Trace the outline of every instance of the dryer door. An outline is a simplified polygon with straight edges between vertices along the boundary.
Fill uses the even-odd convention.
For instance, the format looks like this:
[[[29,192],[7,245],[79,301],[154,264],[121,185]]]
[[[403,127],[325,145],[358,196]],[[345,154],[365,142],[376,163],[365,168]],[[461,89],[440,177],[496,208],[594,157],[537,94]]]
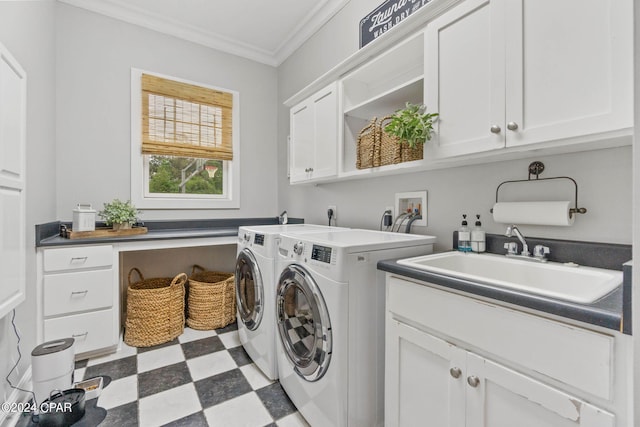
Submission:
[[[285,353],[292,364],[296,373],[308,381],[315,381],[321,378],[326,372],[330,362],[332,347],[332,335],[329,314],[322,294],[316,282],[303,267],[294,264],[289,266],[280,274],[277,290],[276,312],[279,334]]]
[[[255,330],[259,326],[262,319],[264,303],[264,293],[263,282],[259,268],[253,253],[247,249],[243,249],[237,256],[235,275],[236,297],[239,317],[245,326],[250,330]]]

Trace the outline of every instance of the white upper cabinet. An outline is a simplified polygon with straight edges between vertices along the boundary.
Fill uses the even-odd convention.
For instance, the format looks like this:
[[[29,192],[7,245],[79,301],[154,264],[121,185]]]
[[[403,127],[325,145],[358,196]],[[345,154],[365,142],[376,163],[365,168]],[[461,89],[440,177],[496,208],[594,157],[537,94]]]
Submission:
[[[332,84],[291,108],[290,113],[290,183],[310,181],[335,176],[337,172],[338,120],[339,116],[337,82]]]
[[[504,37],[504,17],[495,5],[497,0],[468,0],[428,24],[425,36],[425,103],[429,109],[440,114],[435,125],[436,135],[426,146],[430,157],[447,157],[502,148],[505,142],[504,132],[493,133],[489,130],[493,126],[503,127],[505,114],[504,59],[505,52],[499,46]]]
[[[532,147],[549,154],[596,149],[630,144],[633,126],[633,0],[437,0],[426,5],[379,40],[363,48],[292,97],[286,104],[290,108],[290,183],[322,182],[417,171],[500,159],[524,157]],[[428,113],[438,113],[433,138],[425,144],[424,159],[358,169],[356,164],[360,132],[375,118],[380,119],[405,106],[406,102],[426,104]]]
[[[25,196],[26,94],[26,74],[17,62],[0,43],[0,270],[3,276],[0,292],[0,319],[25,299],[25,229],[26,225]]]
[[[440,113],[436,137],[431,145],[431,156],[442,158],[538,143],[574,143],[626,131],[632,127],[632,2],[627,0],[569,0],[561,2],[549,0],[467,0],[427,25],[425,48],[425,101],[431,109]]]
[[[625,0],[567,0],[560,2],[549,0],[506,1],[506,101],[507,145],[513,146],[603,133],[633,127],[633,97],[632,2]]]

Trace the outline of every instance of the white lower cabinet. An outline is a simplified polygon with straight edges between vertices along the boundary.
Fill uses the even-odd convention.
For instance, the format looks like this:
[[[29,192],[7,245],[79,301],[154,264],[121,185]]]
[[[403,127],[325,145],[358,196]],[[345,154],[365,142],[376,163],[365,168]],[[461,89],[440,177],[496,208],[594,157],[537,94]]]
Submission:
[[[529,427],[562,427],[566,426],[595,427],[615,427],[615,416],[585,401],[483,357],[467,351],[466,356],[466,374],[464,378],[466,389],[466,401],[467,427],[506,427],[510,426]]]
[[[387,387],[386,426],[407,426],[426,425],[456,427],[541,427],[546,426],[615,427],[614,416],[577,398],[485,358],[400,322],[393,320],[387,326]]]
[[[119,341],[119,290],[117,253],[111,245],[98,245],[94,246],[76,246],[60,248],[49,248],[38,252],[41,289],[40,296],[40,314],[42,329],[42,341],[49,341],[64,338],[75,338],[75,355],[96,353],[116,347]]]
[[[119,318],[117,310],[110,308],[105,310],[95,311],[47,319],[44,322],[44,337],[45,341],[50,341],[65,338],[74,338],[75,354],[84,354],[112,347],[118,344],[119,333],[117,329],[114,329],[114,321]]]
[[[557,366],[573,375],[584,376],[606,374],[606,385],[620,391],[623,387],[610,384],[616,376],[613,360],[613,346],[591,331],[585,336],[580,328],[555,322],[577,333],[575,339],[565,336],[566,345],[580,347],[582,341],[595,344],[594,354],[599,352],[598,345],[609,352],[610,359],[586,354],[570,362],[562,356],[563,349],[543,348],[553,330],[544,328],[548,320],[530,314],[516,313],[541,322],[538,333],[512,315],[512,310],[394,277],[387,278],[387,294],[385,374],[385,426],[492,427],[603,427],[627,426],[613,414],[625,398],[612,392],[610,398],[601,398],[528,367],[534,365],[544,371],[544,363],[526,360],[525,353],[534,353],[532,360],[547,358],[546,352],[558,351]],[[505,328],[522,334],[519,341],[490,329],[496,319],[505,324]],[[505,357],[509,352],[496,352],[502,347],[501,340],[508,340],[509,346],[522,348],[520,357]],[[440,328],[435,317],[442,318],[442,325],[459,324]],[[575,382],[586,389],[590,389],[590,382]],[[456,331],[469,330],[469,340]],[[518,341],[529,343],[540,351],[532,350]],[[608,390],[602,390],[603,397],[610,394]]]
[[[385,396],[385,426],[407,426],[426,425],[456,427],[465,426],[464,395],[465,391],[462,374],[465,363],[464,351],[453,345],[395,320],[388,320],[386,329]]]

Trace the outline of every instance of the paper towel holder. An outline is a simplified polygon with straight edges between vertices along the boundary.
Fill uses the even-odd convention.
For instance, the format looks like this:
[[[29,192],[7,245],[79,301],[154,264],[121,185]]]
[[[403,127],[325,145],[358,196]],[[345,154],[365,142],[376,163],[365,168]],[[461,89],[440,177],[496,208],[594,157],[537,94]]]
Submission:
[[[534,161],[528,165],[528,178],[526,179],[504,181],[499,184],[496,190],[496,203],[498,203],[499,191],[502,185],[511,183],[530,182],[549,180],[564,179],[569,180],[573,183],[575,188],[574,201],[574,208],[569,208],[569,213],[570,219],[575,214],[585,214],[588,210],[583,207],[578,208],[578,187],[577,183],[573,178],[566,176],[540,178],[539,175],[544,171],[545,167],[543,163],[539,161]],[[532,175],[536,177],[532,179]],[[493,212],[493,208],[489,211]]]

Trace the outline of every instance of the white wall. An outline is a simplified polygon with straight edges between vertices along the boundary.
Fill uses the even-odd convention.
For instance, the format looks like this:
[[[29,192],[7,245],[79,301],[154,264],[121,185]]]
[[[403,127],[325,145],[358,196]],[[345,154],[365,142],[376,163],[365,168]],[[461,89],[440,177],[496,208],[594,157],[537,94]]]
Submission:
[[[485,227],[489,232],[504,233],[505,225],[493,223],[489,211],[495,200],[496,188],[501,181],[527,178],[527,165],[533,160],[541,160],[547,165],[543,177],[566,175],[573,177],[579,184],[579,203],[588,209],[588,214],[579,216],[572,227],[520,227],[524,234],[531,236],[631,244],[631,196],[632,174],[631,147],[552,156],[539,156],[532,152],[529,159],[499,162],[387,177],[312,186],[289,186],[286,176],[286,138],[288,134],[288,110],[281,103],[353,53],[358,50],[358,24],[361,18],[377,6],[379,1],[353,0],[326,25],[282,65],[278,69],[280,112],[278,127],[279,135],[279,206],[291,215],[304,217],[307,222],[326,223],[327,205],[337,205],[338,225],[350,227],[378,228],[384,206],[393,205],[395,192],[428,190],[428,228],[415,227],[413,232],[438,236],[437,250],[450,249],[452,244],[452,232],[460,226],[461,214],[481,214]],[[572,188],[559,183],[544,194],[539,194],[534,187],[520,186],[513,199],[504,198],[501,190],[501,200],[526,199],[528,192],[533,191],[534,196],[551,200],[572,200]]]
[[[30,352],[36,344],[35,303],[35,250],[34,225],[55,219],[55,200],[56,196],[55,175],[55,125],[54,102],[55,89],[54,68],[54,3],[49,0],[24,2],[16,1],[0,2],[0,41],[13,55],[25,70],[27,75],[27,160],[26,207],[27,215],[26,228],[27,248],[26,301],[16,309],[16,323],[22,338],[20,345],[23,357],[17,371],[10,377],[14,385],[21,379],[30,364]],[[0,399],[4,402],[8,402],[12,392],[4,379],[17,359],[16,340],[10,321],[11,314],[0,320]]]
[[[57,219],[69,220],[77,203],[90,203],[98,209],[113,198],[130,199],[130,71],[133,67],[238,91],[240,95],[241,191],[240,210],[173,210],[158,211],[144,210],[142,220],[180,218],[257,217],[277,215],[276,155],[277,81],[275,68],[227,54],[64,4],[57,4],[56,24],[57,142],[57,182],[59,193],[57,199]]]

